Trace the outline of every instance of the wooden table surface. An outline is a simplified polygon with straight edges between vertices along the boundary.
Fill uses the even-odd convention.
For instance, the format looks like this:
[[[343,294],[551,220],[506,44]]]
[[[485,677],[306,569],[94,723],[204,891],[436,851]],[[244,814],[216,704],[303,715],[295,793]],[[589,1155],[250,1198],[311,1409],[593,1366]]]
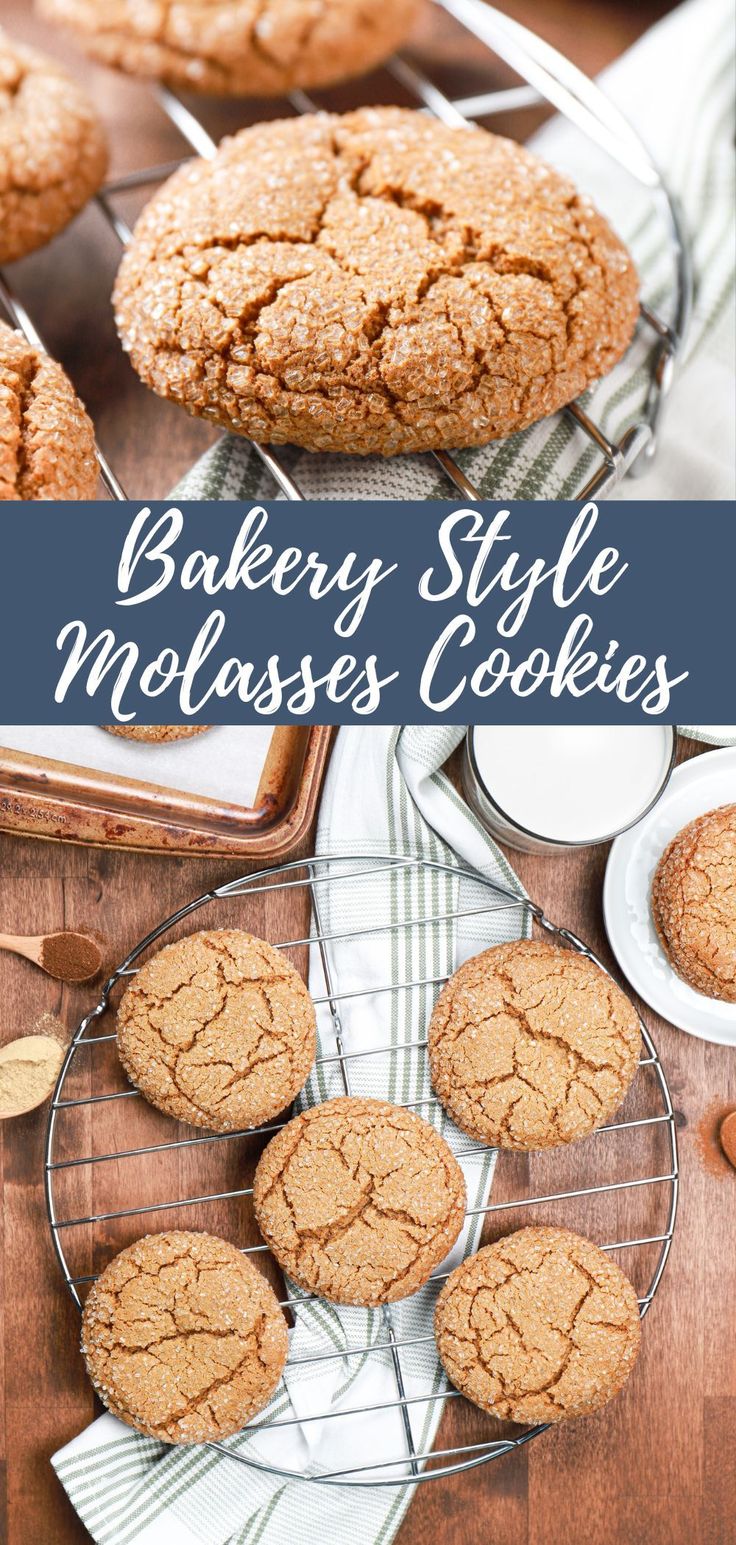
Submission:
[[[513,1455],[466,1475],[421,1485],[399,1535],[400,1545],[440,1538],[460,1545],[727,1545],[736,1515],[736,1371],[733,1305],[736,1298],[736,1256],[733,1224],[736,1177],[703,1140],[701,1125],[713,1133],[723,1106],[736,1104],[736,1061],[733,1052],[690,1038],[647,1013],[677,1108],[683,1183],[677,1232],[663,1283],[645,1324],[641,1359],[627,1389],[610,1408],[585,1421],[547,1434]],[[50,1241],[42,1187],[45,1112],[37,1112],[2,1128],[3,1232],[0,1263],[4,1356],[0,1434],[4,1451],[5,1535],[8,1545],[80,1545],[87,1537],[49,1467],[49,1455],[91,1420],[96,1408],[78,1353],[79,1318],[62,1284]],[[91,924],[106,932],[118,960],[162,917],[224,877],[222,863],[128,855],[7,837],[0,839],[3,930],[32,931]],[[160,1161],[68,1170],[58,1215],[78,1216],[135,1203],[246,1184],[252,1159],[239,1142],[210,1149],[190,1149]],[[652,1129],[606,1136],[540,1156],[502,1155],[494,1187],[494,1202],[613,1178],[644,1173],[641,1142],[652,1143]],[[600,911],[606,848],[552,858],[509,855],[529,890],[555,920],[573,928],[610,962]],[[531,1209],[520,1221],[566,1222],[603,1241],[654,1233],[662,1225],[663,1187],[618,1192],[590,1203]],[[3,1041],[25,1027],[43,1010],[54,1011],[71,1027],[93,1000],[91,989],[62,990],[23,960],[5,956],[0,964]],[[90,1107],[83,1107],[61,1137],[68,1154],[131,1146],[159,1137],[161,1119],[142,1100],[95,1107],[98,1126],[90,1132]],[[303,903],[278,892],[242,911],[218,913],[273,938],[299,937],[305,922]],[[140,1231],[140,1222],[122,1222],[96,1231],[94,1249],[87,1229],[66,1232],[75,1273],[93,1270]],[[204,1226],[242,1239],[242,1206],[236,1219],[225,1202],[197,1214],[157,1214],[150,1226]],[[474,1441],[487,1434],[487,1419],[456,1401],[448,1407],[439,1442]],[[73,1095],[121,1086],[111,1048],[80,1068]],[[630,1251],[619,1257],[641,1288],[656,1256]],[[647,1084],[642,1072],[626,1100],[625,1115],[641,1114]],[[520,1214],[502,1213],[494,1219],[496,1234],[517,1225]],[[651,1166],[666,1170],[664,1143]]]

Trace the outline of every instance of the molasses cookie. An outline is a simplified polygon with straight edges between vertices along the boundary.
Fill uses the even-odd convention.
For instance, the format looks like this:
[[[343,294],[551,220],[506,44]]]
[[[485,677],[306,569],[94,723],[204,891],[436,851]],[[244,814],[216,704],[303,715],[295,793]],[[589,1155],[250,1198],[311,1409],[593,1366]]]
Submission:
[[[726,805],[698,817],[681,830],[665,850],[655,872],[652,887],[652,914],[660,940],[674,970],[696,991],[712,998],[736,1003],[736,805]]]
[[[549,1147],[579,1139],[604,1122],[619,1106],[635,1074],[641,1047],[640,1023],[631,1002],[605,972],[584,956],[542,941],[519,941],[496,946],[467,961],[448,981],[437,1001],[429,1027],[429,1054],[433,1085],[448,1112],[462,1130],[480,1141],[504,1148],[527,1150]]]
[[[474,127],[451,128],[418,112],[380,107],[338,116],[320,113],[254,126],[223,142],[213,160],[190,163],[168,181],[143,212],[117,278],[115,300],[119,333],[138,373],[156,392],[233,431],[263,442],[288,442],[317,451],[392,453],[478,445],[513,432],[564,405],[612,367],[628,346],[637,317],[637,279],[631,258],[605,221],[569,181],[518,145]]]
[[[93,426],[63,369],[46,354],[32,347],[21,334],[0,322],[0,501],[94,499],[97,493],[98,469]]]
[[[237,930],[200,931],[167,946],[142,966],[120,1002],[117,1025],[118,1054],[129,1077],[151,1104],[179,1120],[220,1131],[258,1126],[286,1108],[302,1087],[314,1061],[316,1030],[314,1006],[305,984],[283,953],[264,941]]]
[[[251,1262],[232,1245],[205,1233],[176,1231],[147,1236],[119,1253],[95,1282],[83,1308],[81,1348],[90,1378],[100,1399],[115,1416],[144,1434],[170,1444],[216,1441],[236,1433],[266,1404],[278,1384],[287,1358],[288,1338],[285,1318],[268,1283]]]
[[[90,100],[56,62],[14,41],[0,27],[0,264],[19,258],[49,242],[80,211],[101,185],[107,166],[107,148],[104,132]]]
[[[89,55],[132,74],[159,79],[175,87],[210,93],[255,96],[281,95],[292,89],[324,86],[371,70],[405,40],[418,9],[418,0],[393,0],[387,5],[368,0],[165,0],[143,7],[135,0],[39,0],[39,10],[47,19],[70,26]]]
[[[472,1402],[499,1418],[522,1423],[553,1423],[593,1413],[620,1392],[634,1365],[640,1347],[640,1318],[636,1294],[630,1282],[613,1261],[591,1241],[569,1231],[550,1227],[532,1227],[519,1230],[467,1258],[449,1277],[437,1302],[434,1331],[440,1358],[451,1383]]]
[[[101,727],[112,735],[136,741],[154,744],[168,743],[190,738],[206,732],[211,726],[202,725],[190,726],[186,725],[168,726],[120,725],[106,725]]]
[[[297,1116],[271,1140],[260,1159],[254,1179],[254,1201],[257,1223],[281,1267],[300,1286],[336,1303],[371,1306],[403,1298],[419,1289],[456,1242],[464,1218],[465,1188],[462,1173],[444,1138],[413,1112],[376,1100],[341,1096]]]

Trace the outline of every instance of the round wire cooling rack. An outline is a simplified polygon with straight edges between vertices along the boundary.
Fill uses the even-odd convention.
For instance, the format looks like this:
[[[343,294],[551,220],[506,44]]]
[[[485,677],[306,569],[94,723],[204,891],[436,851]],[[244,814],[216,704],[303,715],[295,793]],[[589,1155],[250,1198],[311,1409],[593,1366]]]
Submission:
[[[322,1081],[321,1096],[353,1092],[354,1066],[392,1066],[400,1055],[426,1067],[426,1028],[437,993],[459,961],[489,944],[496,914],[522,912],[522,933],[531,921],[561,944],[607,969],[582,940],[546,917],[541,907],[513,889],[460,865],[377,852],[295,860],[227,883],[203,894],[167,918],[138,944],[105,983],[99,1001],[81,1021],[68,1048],[49,1111],[45,1160],[46,1201],[53,1243],[67,1287],[79,1309],[85,1291],[112,1255],[151,1228],[176,1226],[155,1216],[174,1214],[177,1226],[202,1228],[235,1240],[244,1253],[259,1256],[267,1273],[276,1269],[254,1223],[248,1174],[264,1142],[284,1121],[234,1133],[196,1133],[159,1114],[126,1082],[116,1054],[114,1029],[91,1034],[114,1005],[114,997],[153,946],[203,910],[217,915],[198,926],[242,926],[257,934],[269,909],[269,937],[305,972],[307,964],[321,1031],[315,1076]],[[427,1334],[406,1336],[396,1321],[404,1300],[381,1309],[376,1340],[337,1349],[329,1334],[310,1357],[290,1357],[286,1374],[298,1364],[379,1358],[392,1377],[392,1398],[368,1404],[336,1404],[314,1413],[255,1417],[232,1446],[209,1444],[243,1465],[285,1477],[335,1485],[390,1486],[414,1484],[471,1469],[511,1452],[546,1430],[543,1424],[520,1430],[476,1410],[443,1379],[441,1368],[427,1389],[414,1394],[406,1363],[420,1343],[434,1342],[428,1317]],[[651,1037],[639,1015],[643,1044],[640,1069],[618,1118],[575,1144],[533,1155],[500,1154],[492,1191],[467,1216],[495,1238],[527,1221],[556,1221],[597,1239],[605,1251],[624,1256],[645,1316],[659,1287],[673,1238],[679,1189],[675,1118],[668,1083]],[[338,1468],[301,1470],[249,1453],[242,1443],[314,1422],[350,1423],[353,1448]],[[367,1463],[358,1418],[394,1411],[400,1452]],[[461,1432],[423,1446],[412,1418],[437,1404],[453,1426],[452,1403],[463,1412]],[[277,938],[281,891],[297,896],[310,920],[301,937]],[[351,1018],[365,1009],[380,1016],[380,1043],[368,1047],[352,1044]],[[425,1074],[422,1098],[394,1100],[439,1122],[446,1118]],[[491,1153],[454,1131],[457,1157]],[[388,946],[391,968],[376,980],[374,944]],[[315,1299],[314,1294],[279,1298],[287,1315]],[[428,913],[417,908],[418,885],[432,899]],[[428,942],[444,929],[445,956]],[[423,1293],[449,1275],[440,1270]],[[400,1039],[406,1024],[420,1032]]]

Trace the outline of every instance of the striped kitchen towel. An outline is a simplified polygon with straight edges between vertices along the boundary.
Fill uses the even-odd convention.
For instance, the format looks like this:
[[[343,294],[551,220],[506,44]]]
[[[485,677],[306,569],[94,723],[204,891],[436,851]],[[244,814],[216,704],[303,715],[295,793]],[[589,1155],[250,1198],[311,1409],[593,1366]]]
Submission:
[[[734,12],[732,0],[686,0],[604,73],[600,83],[640,135],[679,200],[691,241],[695,282],[694,309],[683,362],[665,415],[659,453],[643,480],[628,478],[617,492],[617,498],[728,498],[734,495],[734,391],[733,387],[734,191]],[[571,175],[582,189],[591,194],[632,250],[639,271],[643,298],[668,317],[674,274],[665,228],[649,194],[571,125],[557,117],[530,142],[539,154]],[[558,415],[501,442],[459,453],[456,459],[485,499],[573,499],[590,475],[600,454],[566,417]],[[287,449],[280,452],[305,496],[314,499],[447,499],[451,488],[431,457],[416,455],[386,459],[320,455]],[[276,495],[271,477],[247,442],[225,435],[186,475],[174,493],[188,499],[271,499]],[[648,389],[651,336],[642,328],[624,360],[585,398],[585,407],[614,440],[641,417]]]
[[[133,1432],[107,1413],[53,1457],[53,1467],[97,1545],[321,1545],[389,1545],[412,1497],[412,1487],[314,1484],[367,1464],[371,1478],[401,1481],[406,1476],[404,1419],[409,1420],[415,1454],[423,1456],[432,1448],[447,1389],[431,1337],[436,1285],[432,1285],[384,1310],[336,1309],[319,1300],[297,1306],[285,1378],[265,1414],[281,1426],[259,1432],[258,1421],[227,1446],[250,1461],[248,1467],[209,1447],[170,1448]],[[441,867],[401,866],[364,874],[358,882],[320,887],[321,925],[328,935],[412,918],[432,921],[330,945],[335,989],[375,984],[376,996],[341,999],[342,1036],[348,1051],[396,1047],[349,1061],[351,1092],[409,1103],[441,1130],[457,1153],[465,1174],[470,1209],[483,1207],[491,1186],[495,1157],[458,1132],[432,1095],[426,1051],[411,1044],[424,1036],[436,989],[425,986],[388,994],[378,986],[443,977],[462,960],[493,943],[529,934],[530,916],[519,881],[440,769],[463,735],[463,728],[373,727],[343,730],[337,740],[322,800],[317,851],[337,856],[366,854],[366,870],[376,868],[371,855],[410,853]],[[488,889],[456,874],[458,859],[510,891],[493,911],[447,923],[445,915],[489,905]],[[308,1105],[344,1091],[337,1064],[327,1062],[314,1071],[301,1098]],[[483,1216],[471,1217],[445,1267],[478,1246]],[[387,1344],[392,1333],[406,1345],[400,1355],[406,1405],[396,1410],[396,1371]],[[334,1026],[325,1006],[317,1015],[320,1053],[335,1054]],[[309,978],[317,997],[325,993],[315,946]],[[346,1356],[344,1350],[377,1344],[379,1351]],[[328,1344],[329,1362],[310,1361]]]

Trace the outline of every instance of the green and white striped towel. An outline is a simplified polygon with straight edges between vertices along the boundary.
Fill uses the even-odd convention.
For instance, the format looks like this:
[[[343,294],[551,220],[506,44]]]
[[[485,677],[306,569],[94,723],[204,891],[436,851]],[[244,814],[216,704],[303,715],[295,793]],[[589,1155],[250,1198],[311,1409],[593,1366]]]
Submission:
[[[262,1538],[274,1545],[389,1544],[412,1497],[411,1487],[340,1488],[281,1477],[242,1464],[206,1447],[171,1448],[138,1435],[107,1414],[53,1457],[57,1474],[93,1539],[103,1545],[253,1545]],[[317,851],[337,855],[412,852],[441,864],[462,861],[513,891],[520,901],[480,917],[367,936],[364,941],[333,944],[330,964],[338,988],[439,978],[484,946],[528,933],[530,920],[521,888],[511,868],[439,770],[462,736],[463,728],[371,728],[342,730],[335,747],[321,806]],[[335,1351],[387,1342],[389,1324],[400,1340],[417,1343],[402,1352],[402,1371],[415,1451],[421,1455],[431,1449],[442,1410],[445,1384],[431,1335],[436,1288],[432,1286],[383,1312],[333,1308],[319,1301],[297,1308],[285,1380],[268,1409],[268,1417],[290,1424],[266,1434],[253,1429],[229,1444],[257,1463],[317,1476],[367,1463],[376,1479],[408,1473],[385,1464],[406,1452],[401,1413],[386,1407],[396,1396],[395,1371],[388,1351],[318,1363],[305,1361],[331,1344]],[[431,988],[342,1000],[342,1031],[347,1051],[392,1045],[400,1049],[349,1061],[351,1092],[413,1103],[461,1151],[470,1208],[481,1206],[488,1198],[495,1158],[458,1133],[431,1095],[426,1051],[403,1045],[424,1035],[434,996]],[[325,932],[371,927],[390,919],[435,917],[489,903],[477,882],[413,866],[319,889]],[[344,1091],[337,1065],[328,1063],[313,1073],[303,1097],[308,1105]],[[473,1218],[447,1264],[477,1246],[483,1217]],[[320,1051],[329,1056],[335,1045],[331,1015],[322,1007],[318,1020]],[[317,949],[313,946],[309,977],[317,997],[324,992]],[[315,1416],[338,1410],[356,1412],[337,1421]]]
[[[689,0],[657,25],[600,77],[604,89],[636,128],[680,200],[692,244],[696,295],[685,360],[665,416],[659,454],[644,479],[628,479],[616,493],[620,498],[728,498],[734,495],[733,289],[734,285],[734,101],[733,78],[734,14],[732,0]],[[644,298],[668,316],[673,276],[665,229],[648,193],[569,124],[556,118],[534,138],[533,147],[592,195],[631,248],[639,270]],[[504,441],[458,454],[457,460],[486,499],[574,498],[590,474],[599,453],[565,417],[557,416]],[[431,457],[417,455],[389,459],[316,456],[288,449],[282,453],[307,499],[447,499],[451,490]],[[244,441],[227,435],[190,470],[175,492],[180,498],[273,499],[274,484],[257,456]],[[646,360],[651,341],[642,330],[623,362],[587,396],[586,406],[613,440],[641,417],[649,379]]]

